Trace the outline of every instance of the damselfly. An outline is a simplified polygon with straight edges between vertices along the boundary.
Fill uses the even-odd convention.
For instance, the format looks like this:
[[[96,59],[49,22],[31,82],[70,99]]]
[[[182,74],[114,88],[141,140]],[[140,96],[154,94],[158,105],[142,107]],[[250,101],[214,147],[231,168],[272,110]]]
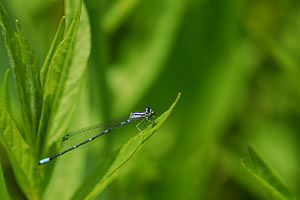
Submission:
[[[75,131],[73,131],[65,135],[59,142],[61,142],[61,146],[62,150],[58,153],[51,156],[43,159],[39,161],[39,165],[45,164],[54,159],[65,154],[66,153],[90,142],[97,138],[106,134],[107,134],[113,130],[126,125],[130,124],[135,121],[140,121],[137,125],[137,127],[140,131],[139,125],[143,122],[148,121],[150,121],[149,118],[153,116],[153,110],[149,107],[147,107],[144,112],[131,112],[128,118],[109,127],[100,131],[102,126],[98,125],[92,126]]]

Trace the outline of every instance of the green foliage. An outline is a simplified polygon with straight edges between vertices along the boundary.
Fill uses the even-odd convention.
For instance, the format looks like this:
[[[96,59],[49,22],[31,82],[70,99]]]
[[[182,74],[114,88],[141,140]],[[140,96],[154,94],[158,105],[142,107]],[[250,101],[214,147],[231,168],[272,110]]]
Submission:
[[[0,140],[8,155],[13,168],[15,172],[15,175],[21,186],[24,192],[33,197],[37,195],[37,191],[31,189],[38,189],[39,187],[32,185],[35,183],[31,180],[35,179],[37,174],[39,171],[34,164],[34,153],[30,147],[23,139],[14,121],[9,114],[5,108],[3,100],[0,100],[0,111],[1,115],[0,122],[0,129],[1,131]]]
[[[7,14],[1,4],[1,28],[5,43],[12,66],[22,117],[22,123],[19,128],[16,123],[6,108],[6,102],[9,97],[4,96],[4,100],[0,98],[0,111],[1,115],[0,122],[1,133],[0,138],[2,144],[9,158],[19,184],[26,196],[31,199],[39,199],[43,190],[43,173],[37,164],[37,160],[40,158],[42,150],[47,151],[55,139],[63,133],[67,127],[61,124],[59,129],[52,124],[67,123],[78,100],[79,93],[84,74],[89,53],[89,28],[87,28],[87,18],[80,20],[81,12],[81,0],[75,9],[74,4],[70,9],[76,10],[74,18],[64,34],[65,22],[63,17],[57,34],[47,57],[45,63],[40,72],[39,72],[33,50],[18,21],[16,21],[16,32],[10,26]],[[75,42],[78,33],[88,35],[85,37],[81,37]],[[7,72],[4,85],[8,85],[8,74]],[[47,135],[52,133],[51,140],[47,139]],[[5,86],[3,90],[6,94],[7,87]],[[65,102],[67,97],[68,103]],[[55,131],[54,135],[51,131]]]
[[[3,176],[2,166],[1,165],[1,161],[0,164],[0,198],[4,200],[8,200],[10,199],[7,191],[5,180]]]
[[[246,160],[242,160],[242,164],[248,171],[261,185],[263,187],[270,193],[271,197],[271,199],[291,199],[293,198],[291,193],[289,190],[275,174],[273,171],[266,163],[256,151],[252,146],[248,147],[248,156]]]
[[[34,132],[35,134],[38,124],[38,120],[40,108],[40,99],[41,97],[40,92],[39,79],[37,70],[36,61],[32,51],[32,49],[18,21],[16,19],[16,31],[14,32],[9,25],[9,22],[7,14],[1,5],[0,9],[1,15],[1,19],[0,24],[5,43],[12,66],[16,83],[16,86],[20,104],[22,116],[24,120],[24,126],[25,131],[24,136],[29,144],[34,143],[32,135],[28,132]]]
[[[181,1],[175,1],[171,0],[161,1],[156,0],[155,2],[141,2],[137,8],[137,12],[134,13],[134,18],[128,28],[130,33],[129,37],[124,41],[123,48],[120,47],[118,60],[111,67],[108,72],[108,85],[113,97],[116,101],[113,108],[114,113],[123,109],[126,105],[132,107],[137,101],[141,99],[143,94],[158,76],[163,68],[167,56],[171,50],[171,45],[176,36],[176,32],[181,21],[185,5],[185,0]],[[127,11],[119,12],[113,10],[117,9],[123,3],[130,7],[127,10],[135,3],[135,1],[128,3],[124,0],[112,5],[111,9],[104,14],[103,21],[103,27],[104,31],[111,32],[114,26],[118,26],[118,23],[113,21],[118,21],[117,17]],[[136,76],[134,80],[128,81],[133,72]],[[154,29],[153,26],[153,21],[157,21]],[[126,88],[133,88],[130,90],[126,90]],[[154,15],[152,10],[156,10]],[[143,82],[143,84],[138,83]]]
[[[16,31],[13,31],[10,26],[7,14],[1,4],[1,28],[10,59],[17,88],[17,92],[22,113],[22,126],[18,127],[14,120],[7,110],[6,103],[10,103],[7,95],[8,91],[9,71],[6,73],[2,90],[3,96],[0,100],[0,128],[1,132],[0,139],[3,146],[9,158],[19,185],[27,198],[34,199],[39,199],[45,189],[43,185],[45,175],[50,177],[51,173],[45,171],[37,165],[37,160],[42,156],[41,152],[49,153],[55,141],[59,139],[65,131],[68,123],[78,101],[89,54],[90,44],[90,33],[89,24],[86,11],[81,12],[82,6],[81,1],[77,5],[70,1],[66,1],[66,7],[67,19],[73,18],[68,27],[66,25],[65,16],[61,20],[58,29],[40,72],[38,70],[37,63],[33,51],[25,34],[21,28],[20,23],[16,20]],[[158,128],[166,119],[178,100],[179,96],[175,103],[164,115],[157,119],[155,126],[150,129],[143,132],[129,140],[120,150],[114,162],[108,169],[102,180],[94,185],[92,191],[79,195],[81,198],[89,198],[94,197],[104,189],[120,172],[122,167],[131,160],[134,154],[141,148],[143,144]],[[78,191],[86,191],[85,183]],[[4,183],[2,188],[6,192]],[[77,198],[76,194],[73,198]]]
[[[144,144],[160,127],[164,123],[171,113],[177,103],[179,99],[181,94],[179,93],[175,101],[168,110],[156,119],[153,123],[140,133],[129,140],[116,152],[113,155],[107,162],[108,165],[106,167],[100,166],[90,175],[82,185],[72,198],[75,199],[94,199],[101,192],[102,192],[106,186],[119,175],[124,166],[130,162],[133,158],[136,153],[142,148]]]
[[[7,104],[8,103],[9,103],[9,79],[10,73],[9,69],[7,69],[4,77],[3,83],[3,87],[0,89],[2,89],[1,92],[1,96]],[[5,105],[8,107],[9,107],[9,105]]]
[[[40,139],[39,147],[43,145],[47,149],[52,145],[54,141],[61,137],[66,128],[63,124],[67,124],[76,104],[76,99],[78,99],[80,84],[83,78],[89,51],[89,45],[80,46],[80,52],[84,52],[83,56],[77,55],[80,53],[74,52],[78,49],[78,43],[82,43],[82,38],[85,40],[85,43],[89,43],[89,37],[83,37],[79,40],[75,41],[77,35],[77,31],[79,27],[81,11],[81,5],[79,5],[74,18],[68,29],[63,37],[59,36],[64,29],[64,20],[63,18],[57,32],[56,37],[52,45],[55,49],[54,54],[52,48],[49,52],[48,57],[51,62],[47,59],[42,69],[42,74],[44,74],[45,80],[43,84],[43,89],[44,93],[43,98],[43,106],[38,134]],[[66,102],[65,98],[74,100]],[[83,33],[89,35],[88,31]],[[83,29],[84,24],[79,28]],[[76,70],[74,70],[74,65],[76,65]],[[62,41],[58,42],[59,38]],[[52,53],[52,58],[49,58]]]
[[[300,197],[299,144],[300,94],[299,89],[300,72],[299,68],[300,2],[292,0],[229,1],[223,0],[118,0],[114,1],[94,0],[46,0],[42,1],[0,0],[0,89],[0,158],[3,170],[0,174],[0,198],[21,199],[163,199],[291,199]],[[36,165],[40,159],[49,156],[59,148],[56,143],[67,131],[77,129],[102,121],[108,121],[117,116],[143,110],[147,106],[151,106],[158,117],[155,123],[139,133],[130,126],[100,139],[79,150],[75,150],[43,166]],[[176,112],[172,112],[175,102],[168,111],[164,112],[178,91],[182,91],[184,98],[176,107]],[[249,143],[258,147],[264,159],[251,146],[248,150],[248,156],[240,162],[242,153]],[[160,134],[153,134],[158,128]]]

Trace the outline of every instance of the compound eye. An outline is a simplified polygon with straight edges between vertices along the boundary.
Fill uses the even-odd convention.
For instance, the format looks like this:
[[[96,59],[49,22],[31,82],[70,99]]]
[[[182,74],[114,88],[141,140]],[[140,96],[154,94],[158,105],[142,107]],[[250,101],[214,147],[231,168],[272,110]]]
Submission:
[[[149,113],[153,112],[151,108],[150,107],[146,107],[146,108],[145,112],[148,113]]]
[[[147,107],[145,112],[150,116],[155,112],[151,109],[153,108]]]

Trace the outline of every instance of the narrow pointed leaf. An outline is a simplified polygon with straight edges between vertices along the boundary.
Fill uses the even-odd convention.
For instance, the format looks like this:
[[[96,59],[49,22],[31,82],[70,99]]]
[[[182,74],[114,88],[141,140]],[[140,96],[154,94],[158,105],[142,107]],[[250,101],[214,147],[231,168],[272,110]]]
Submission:
[[[142,148],[144,144],[160,127],[164,123],[171,113],[177,103],[179,99],[181,94],[179,93],[176,99],[169,109],[159,117],[155,121],[154,125],[150,125],[143,131],[137,135],[133,137],[116,152],[105,164],[105,166],[99,166],[92,174],[82,185],[78,190],[73,197],[73,199],[93,199],[105,189],[108,185],[110,183],[119,175],[126,164],[130,163],[130,162],[138,151]]]
[[[12,42],[14,41],[9,38],[13,36],[13,31],[10,26],[9,24],[9,20],[8,15],[1,2],[0,3],[0,26],[4,41],[9,48],[11,45],[12,44],[7,44]],[[9,52],[12,49],[8,49]]]
[[[22,116],[24,121],[24,131],[22,133],[28,143],[33,143],[35,136],[36,131],[38,124],[38,120],[40,112],[40,97],[38,72],[36,60],[31,47],[28,40],[23,31],[18,21],[16,21],[16,27],[17,31],[15,33],[10,26],[8,17],[6,12],[0,3],[0,25],[2,32],[5,44],[13,71],[14,78],[16,83],[17,92],[20,104]]]
[[[61,20],[57,31],[46,58],[40,74],[41,83],[43,86],[47,75],[50,64],[56,49],[59,44],[63,39],[65,31],[65,18],[64,16]]]
[[[57,104],[57,110],[53,117],[53,123],[49,132],[50,132],[52,140],[50,141],[55,141],[56,139],[61,137],[64,133],[70,120],[71,120],[72,114],[79,100],[83,83],[83,81],[87,67],[88,60],[90,52],[90,45],[91,43],[89,22],[87,12],[83,3],[82,8],[81,14],[80,21],[78,21],[78,29],[74,36],[74,41],[73,48],[71,51],[72,57],[70,61],[68,72],[66,75],[66,78],[63,83],[63,91],[59,97]],[[77,13],[78,17],[80,13]],[[62,126],[63,123],[66,126]]]
[[[293,196],[289,190],[285,185],[278,177],[275,173],[271,168],[256,151],[251,145],[248,149],[248,157],[244,160],[242,160],[242,164],[247,170],[261,185],[272,197],[274,199],[282,200],[286,200],[293,199]]]
[[[22,127],[18,127],[8,111],[6,104],[7,98],[4,99],[0,98],[0,141],[7,154],[18,184],[28,199],[36,199],[40,194],[41,190],[39,170],[35,166],[35,153],[33,148],[31,148],[34,142],[39,115],[40,111],[39,104],[40,95],[39,90],[39,81],[36,61],[31,47],[27,38],[18,22],[16,24],[16,32],[10,27],[8,15],[0,2],[0,27],[13,71],[21,112],[23,119]]]
[[[39,71],[34,53],[32,48],[25,34],[22,29],[21,24],[16,20],[16,26],[17,30],[15,35],[18,45],[19,51],[17,56],[14,60],[20,59],[21,63],[16,65],[14,72],[18,78],[16,78],[16,83],[18,91],[19,96],[24,96],[24,101],[22,102],[20,98],[21,109],[23,112],[23,116],[27,116],[27,121],[25,118],[25,123],[28,122],[29,124],[29,130],[31,134],[37,134],[38,120],[40,116],[41,108],[41,102],[42,97],[40,92]],[[35,135],[31,137],[35,137]]]
[[[86,51],[85,47],[81,49],[76,45],[76,38],[77,32],[80,22],[82,0],[79,0],[77,6],[74,18],[63,39],[57,47],[50,63],[44,86],[44,93],[42,117],[39,129],[39,148],[46,138],[46,145],[42,145],[47,149],[58,138],[61,133],[59,131],[64,132],[67,126],[67,122],[72,114],[72,110],[77,100],[76,98],[71,99],[73,95],[77,95],[79,91],[79,87],[81,84],[81,79],[84,74],[81,70],[87,66],[80,63],[75,63],[73,58],[77,55],[73,54],[74,48],[78,48],[77,51]],[[62,100],[65,95],[69,95],[67,104],[62,105]],[[58,125],[61,130],[56,130]],[[70,85],[70,80],[74,84]],[[63,106],[64,110],[60,110]],[[77,64],[76,68],[73,67]]]
[[[59,102],[57,106],[57,112],[54,113],[53,118],[53,123],[49,130],[51,143],[53,137],[62,137],[58,134],[65,134],[65,130],[69,123],[70,118],[79,99],[79,95],[82,95],[82,86],[87,64],[87,62],[90,50],[90,33],[89,22],[86,9],[83,3],[79,25],[74,42],[73,48],[71,53],[72,57],[70,60],[69,72],[65,80],[63,93],[61,94]],[[64,159],[55,163],[55,169],[51,178],[51,180],[44,194],[44,199],[50,199],[57,198],[68,199],[76,189],[78,185],[80,185],[82,181],[80,174],[83,170],[85,166],[84,157],[76,154],[77,159],[66,162]],[[71,0],[66,2],[66,20],[76,13],[77,2]],[[73,170],[69,170],[64,166],[71,164],[72,166],[72,162],[77,165],[71,169]],[[64,180],[61,180],[61,173],[64,173]],[[57,182],[64,184],[64,188],[57,184]]]

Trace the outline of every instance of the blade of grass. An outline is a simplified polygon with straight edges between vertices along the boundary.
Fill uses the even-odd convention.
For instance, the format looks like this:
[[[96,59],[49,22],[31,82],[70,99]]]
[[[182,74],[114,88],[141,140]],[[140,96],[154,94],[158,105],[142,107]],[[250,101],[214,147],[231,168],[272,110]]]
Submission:
[[[0,199],[3,200],[9,200],[10,198],[8,193],[7,190],[5,181],[2,170],[1,159],[0,161]]]
[[[293,199],[293,195],[285,185],[278,177],[272,169],[256,151],[252,146],[248,146],[248,157],[244,160],[242,160],[242,164],[247,170],[261,185],[274,199],[283,200]]]
[[[176,99],[169,109],[156,119],[154,125],[152,124],[143,131],[137,135],[133,137],[116,152],[105,164],[105,166],[100,165],[82,185],[73,196],[73,199],[93,199],[99,194],[119,175],[126,164],[130,163],[137,152],[142,148],[144,144],[161,126],[167,119],[173,110],[179,99],[181,95],[180,92]]]

